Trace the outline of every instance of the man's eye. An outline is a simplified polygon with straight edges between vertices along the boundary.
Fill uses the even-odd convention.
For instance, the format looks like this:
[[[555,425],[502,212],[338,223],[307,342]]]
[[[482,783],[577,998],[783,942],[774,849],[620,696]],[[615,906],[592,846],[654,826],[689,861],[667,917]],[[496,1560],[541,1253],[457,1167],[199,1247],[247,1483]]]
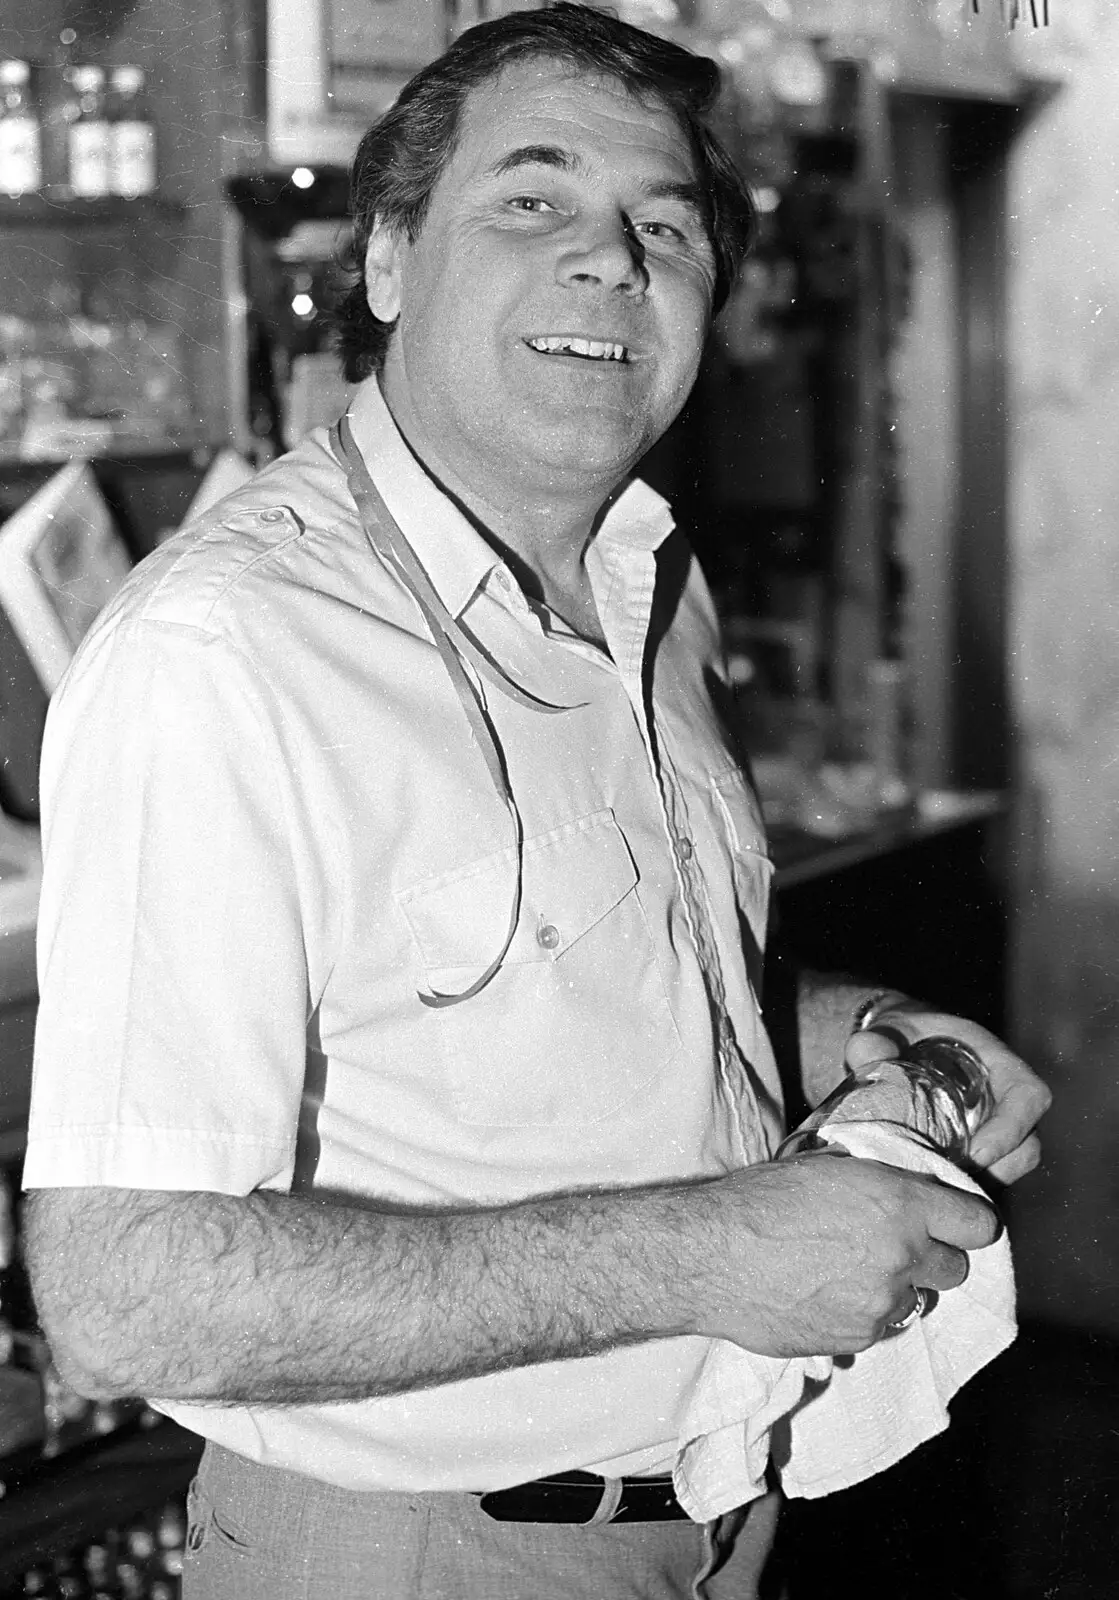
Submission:
[[[679,228],[660,220],[637,221],[634,225],[635,231],[640,234],[649,237],[684,241],[685,235]]]
[[[530,214],[543,213],[553,208],[539,196],[529,195],[518,195],[510,198],[507,203],[512,209]]]

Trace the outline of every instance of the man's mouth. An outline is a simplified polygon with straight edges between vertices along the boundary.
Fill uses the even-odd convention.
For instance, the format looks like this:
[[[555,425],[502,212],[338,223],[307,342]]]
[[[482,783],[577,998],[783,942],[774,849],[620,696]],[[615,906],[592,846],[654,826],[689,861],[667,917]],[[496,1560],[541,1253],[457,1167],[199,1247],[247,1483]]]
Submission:
[[[542,354],[572,356],[591,361],[626,363],[630,360],[630,352],[625,345],[610,341],[564,336],[538,336],[525,340],[529,347]]]

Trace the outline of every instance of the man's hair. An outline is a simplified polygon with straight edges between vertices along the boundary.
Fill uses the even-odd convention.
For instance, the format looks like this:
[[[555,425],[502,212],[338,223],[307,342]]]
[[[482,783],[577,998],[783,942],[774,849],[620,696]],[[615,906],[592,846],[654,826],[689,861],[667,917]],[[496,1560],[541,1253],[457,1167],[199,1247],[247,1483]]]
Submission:
[[[718,96],[721,78],[715,62],[588,6],[562,1],[545,9],[510,13],[466,30],[444,54],[420,70],[404,87],[396,102],[362,137],[351,170],[352,241],[344,263],[357,277],[334,311],[336,338],[346,380],[356,383],[382,368],[394,325],[374,318],[367,304],[363,264],[369,240],[378,220],[411,243],[419,236],[435,186],[455,151],[464,106],[471,90],[496,78],[509,64],[532,59],[553,59],[579,70],[618,80],[638,101],[659,103],[675,115],[691,146],[706,204],[706,223],[716,256],[715,311],[725,303],[738,268],[755,236],[756,214],[749,191],[731,159],[703,120]]]

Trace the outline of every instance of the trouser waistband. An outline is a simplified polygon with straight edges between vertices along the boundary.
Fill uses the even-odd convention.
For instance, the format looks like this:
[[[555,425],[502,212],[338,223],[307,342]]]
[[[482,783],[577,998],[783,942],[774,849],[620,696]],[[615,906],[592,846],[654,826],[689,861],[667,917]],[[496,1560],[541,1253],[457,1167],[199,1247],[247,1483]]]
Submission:
[[[687,1519],[687,1513],[676,1497],[670,1475],[626,1478],[611,1480],[586,1472],[575,1470],[554,1474],[502,1490],[481,1493],[480,1508],[497,1521],[569,1523],[661,1521]],[[606,1497],[615,1497],[615,1505],[604,1515]]]

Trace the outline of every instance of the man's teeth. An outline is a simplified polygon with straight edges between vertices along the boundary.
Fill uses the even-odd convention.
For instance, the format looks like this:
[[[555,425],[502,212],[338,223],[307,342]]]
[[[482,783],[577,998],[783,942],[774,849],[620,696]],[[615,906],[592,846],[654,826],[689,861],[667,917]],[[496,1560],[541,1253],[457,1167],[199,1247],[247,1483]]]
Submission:
[[[587,358],[622,362],[626,361],[626,346],[616,343],[578,338],[558,337],[541,337],[528,340],[532,348],[545,353],[569,352]]]

